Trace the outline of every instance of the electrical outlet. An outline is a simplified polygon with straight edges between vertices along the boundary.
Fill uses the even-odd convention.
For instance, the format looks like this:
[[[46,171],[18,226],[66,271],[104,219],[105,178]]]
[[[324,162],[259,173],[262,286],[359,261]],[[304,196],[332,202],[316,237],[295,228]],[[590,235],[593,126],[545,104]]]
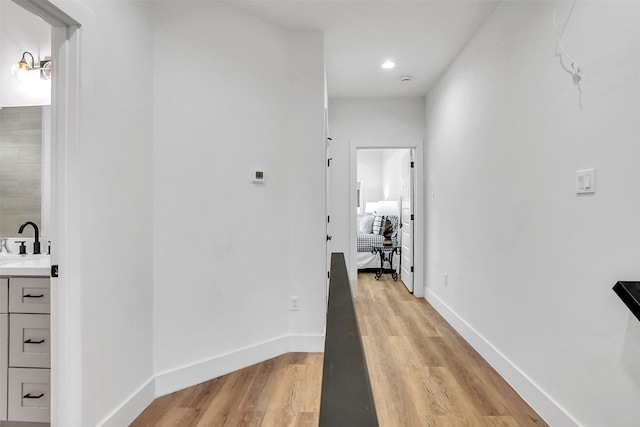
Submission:
[[[444,286],[448,286],[448,277],[447,273],[444,273],[444,282],[443,280]]]
[[[299,311],[299,296],[291,296],[290,299],[290,310],[293,311]]]

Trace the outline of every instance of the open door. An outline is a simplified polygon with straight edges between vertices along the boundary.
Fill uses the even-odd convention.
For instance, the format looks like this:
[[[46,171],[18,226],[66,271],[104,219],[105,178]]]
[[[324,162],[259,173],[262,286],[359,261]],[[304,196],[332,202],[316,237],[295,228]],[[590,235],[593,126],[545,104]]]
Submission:
[[[401,216],[401,222],[402,226],[401,231],[401,280],[410,292],[413,293],[414,287],[413,273],[414,267],[414,216],[413,201],[414,175],[413,150],[409,150],[402,158],[402,193]]]

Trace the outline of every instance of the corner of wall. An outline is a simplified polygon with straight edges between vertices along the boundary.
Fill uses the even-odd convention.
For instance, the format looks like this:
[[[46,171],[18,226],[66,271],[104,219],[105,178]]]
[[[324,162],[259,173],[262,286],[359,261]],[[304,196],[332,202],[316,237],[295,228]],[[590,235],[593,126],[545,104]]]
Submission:
[[[289,335],[289,352],[309,352],[314,353],[323,352],[324,350],[325,335],[309,335],[298,334],[294,335]]]
[[[155,391],[156,387],[156,379],[154,376],[144,384],[109,415],[102,421],[96,425],[103,427],[119,427],[130,424],[156,397]]]
[[[156,397],[162,396],[221,376],[252,365],[284,354],[289,351],[289,336],[283,336],[229,353],[221,355],[189,365],[156,374]]]

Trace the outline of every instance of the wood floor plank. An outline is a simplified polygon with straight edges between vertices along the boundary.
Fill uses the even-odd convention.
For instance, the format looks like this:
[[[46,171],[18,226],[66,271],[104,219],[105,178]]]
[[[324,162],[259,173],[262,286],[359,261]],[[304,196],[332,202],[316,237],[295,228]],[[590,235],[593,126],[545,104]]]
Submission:
[[[388,425],[405,425],[398,422],[406,417],[405,406],[391,403],[401,395],[396,387],[387,385],[390,371],[398,383],[410,389],[410,400],[429,403],[413,405],[420,414],[427,413],[418,417],[423,425],[481,426],[506,425],[546,425],[510,387],[497,374],[426,301],[413,298],[402,284],[383,277],[377,282],[369,274],[359,274],[359,300],[356,306],[359,320],[366,327],[368,344],[365,352],[368,364],[370,359],[374,361],[369,369],[372,382],[379,386],[374,394],[379,418],[398,423]],[[383,316],[384,322],[393,325],[394,329],[404,340],[389,336],[389,329],[365,325],[373,316],[369,309],[372,305]],[[396,361],[393,367],[380,363],[379,352],[391,353]],[[418,378],[420,386],[410,379],[412,375]],[[520,415],[517,420],[513,417],[513,413]],[[380,339],[386,339],[386,344],[382,345]],[[384,381],[375,381],[380,376]],[[535,418],[527,419],[533,413]],[[360,318],[360,309],[364,315]],[[411,296],[407,302],[406,295]]]
[[[155,399],[154,402],[129,426],[136,427],[163,425],[162,419],[166,417],[177,408],[182,397],[180,392],[176,392]]]
[[[517,427],[548,426],[457,332],[423,299],[418,299],[409,293],[401,282],[395,282],[385,273],[377,282],[371,273],[359,273],[358,278],[359,297],[354,302],[378,417],[381,427]],[[318,425],[322,377],[323,355],[319,353],[289,353],[278,357],[155,400],[131,425],[135,427],[275,426],[314,427]]]
[[[306,370],[304,377],[305,386],[300,395],[300,398],[298,402],[300,411],[305,414],[303,418],[306,419],[310,417],[315,418],[317,425],[320,408],[321,393],[316,392],[322,388],[323,355],[319,353],[309,354],[305,360]]]

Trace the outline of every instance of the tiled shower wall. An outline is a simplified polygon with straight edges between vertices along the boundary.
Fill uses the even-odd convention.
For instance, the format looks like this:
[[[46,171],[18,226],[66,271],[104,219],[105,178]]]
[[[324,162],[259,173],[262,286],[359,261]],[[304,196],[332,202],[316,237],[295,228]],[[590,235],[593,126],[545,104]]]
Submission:
[[[12,107],[0,109],[0,236],[7,237],[13,237],[18,236],[18,229],[25,221],[32,221],[39,225],[41,224],[41,180],[42,158],[42,106],[33,107]],[[26,227],[24,236],[33,236],[33,231],[32,227]]]

